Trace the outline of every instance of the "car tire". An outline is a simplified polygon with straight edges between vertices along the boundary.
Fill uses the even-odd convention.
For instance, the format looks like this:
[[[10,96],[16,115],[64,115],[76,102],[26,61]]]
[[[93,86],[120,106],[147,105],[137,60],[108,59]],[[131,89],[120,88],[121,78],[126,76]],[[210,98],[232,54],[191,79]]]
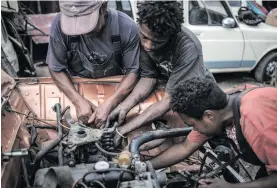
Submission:
[[[254,73],[255,73],[255,79],[259,82],[264,82],[269,81],[270,76],[269,78],[268,72],[270,68],[272,69],[272,67],[268,67],[271,66],[271,63],[277,62],[277,52],[272,52],[263,57],[262,59],[257,66]]]

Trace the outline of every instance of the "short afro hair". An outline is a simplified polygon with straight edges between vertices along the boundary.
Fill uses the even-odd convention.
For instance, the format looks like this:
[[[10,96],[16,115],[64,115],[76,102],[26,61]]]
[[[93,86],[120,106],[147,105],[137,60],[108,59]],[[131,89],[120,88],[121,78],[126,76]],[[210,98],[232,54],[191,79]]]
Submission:
[[[172,110],[176,112],[184,114],[196,119],[202,119],[203,113],[204,115],[205,110],[220,110],[226,107],[228,103],[227,96],[219,87],[216,83],[202,78],[193,78],[188,80],[184,81],[177,85],[177,86],[171,94],[171,100]]]
[[[137,20],[139,24],[146,24],[149,29],[150,30],[155,33],[159,35],[166,36],[171,36],[176,34],[181,31],[181,26],[184,21],[182,4],[180,2],[174,1],[147,1],[147,0],[142,2],[138,2],[138,20]]]

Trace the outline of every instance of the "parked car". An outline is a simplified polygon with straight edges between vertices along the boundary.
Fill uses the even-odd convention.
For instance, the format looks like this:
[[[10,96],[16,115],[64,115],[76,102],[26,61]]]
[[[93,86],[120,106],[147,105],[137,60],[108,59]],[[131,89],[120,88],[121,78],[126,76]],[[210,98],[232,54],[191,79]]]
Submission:
[[[236,16],[238,15],[238,11],[240,8],[241,7],[247,7],[248,5],[248,0],[227,0],[234,15]],[[262,6],[263,6],[263,4],[261,0],[249,0],[251,1],[255,1],[253,2],[252,3],[256,2],[254,3],[257,3],[257,5]]]
[[[224,1],[198,0],[188,0],[186,1],[182,1],[184,10],[184,26],[191,30],[198,37],[202,44],[205,66],[210,69],[212,73],[241,72],[253,72],[257,81],[262,82],[269,80],[276,69],[277,59],[277,28],[263,23],[256,26],[249,26],[241,22],[239,22],[232,12],[228,2]],[[137,9],[136,7],[137,1],[131,1],[133,10],[133,16],[136,21],[136,15]]]
[[[228,2],[225,0],[221,1],[201,0],[186,0],[180,1],[183,5],[184,9],[184,26],[191,30],[198,37],[202,44],[205,66],[210,69],[212,73],[239,72],[253,72],[257,81],[262,82],[270,80],[277,66],[277,28],[263,23],[256,26],[250,26],[238,21],[232,12]],[[119,0],[117,1],[109,1],[108,6],[124,12],[137,21],[137,0]]]

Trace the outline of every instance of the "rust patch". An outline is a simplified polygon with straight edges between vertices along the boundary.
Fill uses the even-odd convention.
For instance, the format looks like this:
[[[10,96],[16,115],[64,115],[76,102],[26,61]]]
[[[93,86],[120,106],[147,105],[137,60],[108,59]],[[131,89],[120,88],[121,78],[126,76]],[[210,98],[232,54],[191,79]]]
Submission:
[[[74,120],[76,120],[76,114],[74,105],[71,102],[57,87],[51,78],[37,78],[36,82],[32,83],[30,78],[28,79],[24,78],[22,79],[18,79],[19,85],[18,87],[21,95],[27,103],[31,110],[40,118],[49,120],[54,121],[56,118],[56,114],[51,110],[55,103],[60,102],[63,109],[64,108],[69,105],[71,108],[71,113]],[[100,79],[96,79],[72,78],[73,83],[75,84],[75,88],[80,92],[80,94],[97,106],[102,103],[113,94],[116,89],[122,78],[121,76],[117,76],[113,77],[109,77]],[[164,93],[162,90],[158,90],[151,95],[143,102],[139,104],[130,111],[127,118],[131,117],[136,116],[151,105],[161,99]]]
[[[12,148],[19,129],[25,119],[25,116],[20,115],[3,110],[2,112],[1,119],[1,131],[2,133],[1,140],[3,152],[10,151]],[[28,114],[30,110],[27,107],[25,103],[17,92],[18,91],[13,90],[8,101],[12,109],[23,113]]]
[[[29,84],[31,79],[25,79],[21,79],[17,80],[21,83],[19,86],[19,90],[22,96],[26,101],[39,118],[55,121],[56,119],[56,114],[52,110],[52,106],[59,101],[64,109],[68,104],[71,108],[71,113],[74,120],[76,120],[76,114],[74,106],[70,101],[57,87],[51,78],[38,78],[35,83]],[[102,103],[113,94],[121,80],[122,76],[117,76],[115,77],[110,77],[99,79],[72,78],[72,80],[80,94],[97,106]],[[137,116],[154,103],[162,99],[164,92],[162,89],[157,90],[144,101],[135,106],[127,115],[126,120],[129,121]],[[160,119],[164,119],[173,127],[183,127],[184,124],[178,115],[173,113],[174,112],[170,112]],[[148,151],[148,155],[155,155],[163,151],[173,144],[179,142],[183,140],[183,138],[175,138],[173,139],[167,139],[163,145],[159,149],[155,149]],[[152,130],[150,125],[146,125],[142,128],[128,135],[129,140],[145,132]],[[28,95],[24,94],[28,90]]]

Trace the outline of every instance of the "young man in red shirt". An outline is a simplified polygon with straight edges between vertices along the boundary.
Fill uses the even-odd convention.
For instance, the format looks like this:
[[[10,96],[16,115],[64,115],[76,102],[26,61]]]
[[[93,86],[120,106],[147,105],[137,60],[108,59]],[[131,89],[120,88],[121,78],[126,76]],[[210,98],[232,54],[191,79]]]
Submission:
[[[194,130],[190,133],[184,142],[174,146],[162,153],[151,161],[155,169],[161,168],[175,164],[181,161],[189,156],[203,145],[211,137],[221,134],[225,128],[227,134],[238,146],[239,150],[243,151],[242,159],[248,158],[248,162],[255,164],[258,162],[266,167],[269,176],[249,182],[237,184],[231,184],[221,180],[202,180],[200,187],[222,187],[226,188],[233,187],[239,187],[248,188],[261,187],[272,188],[277,186],[277,88],[266,87],[254,89],[230,95],[226,95],[218,86],[217,84],[202,78],[194,78],[180,83],[171,94],[171,99],[172,109],[180,114],[183,120],[189,125],[193,126]]]

